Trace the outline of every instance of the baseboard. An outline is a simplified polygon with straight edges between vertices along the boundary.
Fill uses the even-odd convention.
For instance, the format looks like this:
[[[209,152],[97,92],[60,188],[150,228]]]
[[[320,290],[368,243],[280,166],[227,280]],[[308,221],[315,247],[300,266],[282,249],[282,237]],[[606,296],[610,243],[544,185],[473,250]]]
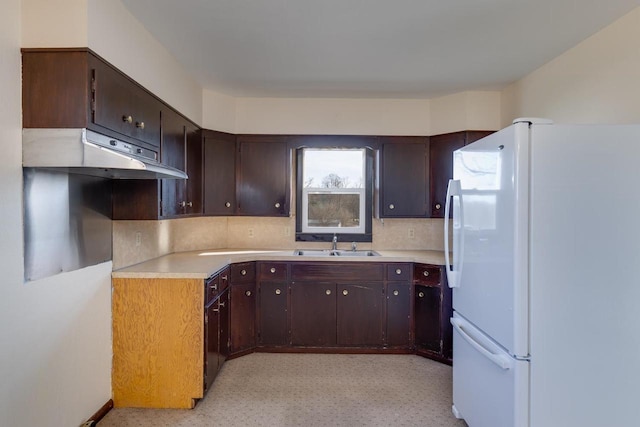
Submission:
[[[82,427],[93,427],[97,425],[106,415],[114,406],[114,403],[112,399],[109,399],[105,404],[82,425]]]
[[[451,366],[452,364],[452,360],[445,357],[436,353],[431,352],[427,350],[423,350],[417,349],[414,354],[437,361]]]

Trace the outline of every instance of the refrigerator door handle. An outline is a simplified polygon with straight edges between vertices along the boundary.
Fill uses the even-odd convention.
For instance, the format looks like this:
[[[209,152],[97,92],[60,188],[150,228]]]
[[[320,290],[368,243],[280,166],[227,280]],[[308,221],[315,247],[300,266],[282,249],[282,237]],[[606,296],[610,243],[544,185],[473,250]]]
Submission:
[[[445,261],[448,284],[450,288],[458,288],[460,285],[460,275],[462,263],[462,244],[463,240],[460,234],[463,230],[462,228],[463,212],[461,193],[461,186],[459,180],[449,180],[446,198],[444,218],[444,243]],[[449,219],[452,197],[458,197],[459,203],[459,209],[453,211],[453,259],[456,264],[452,267],[449,254]]]
[[[472,333],[468,333],[464,328],[465,322],[459,318],[454,317],[449,320],[458,333],[475,349],[481,354],[499,367],[504,370],[509,370],[512,366],[510,358],[507,355],[494,352],[488,349],[474,338]]]

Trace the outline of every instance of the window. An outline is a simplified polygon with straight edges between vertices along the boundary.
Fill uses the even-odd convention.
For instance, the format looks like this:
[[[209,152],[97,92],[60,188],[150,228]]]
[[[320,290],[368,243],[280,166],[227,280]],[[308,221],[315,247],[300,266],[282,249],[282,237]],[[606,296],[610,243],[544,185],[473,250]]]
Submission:
[[[355,241],[371,241],[371,222],[372,154],[370,149],[362,148],[301,148],[298,153],[298,179],[297,240],[330,240],[336,233],[342,240]]]

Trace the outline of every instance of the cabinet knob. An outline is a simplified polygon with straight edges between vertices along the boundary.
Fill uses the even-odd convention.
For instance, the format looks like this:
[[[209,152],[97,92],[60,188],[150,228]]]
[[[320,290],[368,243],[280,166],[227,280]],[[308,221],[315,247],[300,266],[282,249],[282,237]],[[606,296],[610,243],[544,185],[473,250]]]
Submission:
[[[186,207],[186,201],[182,201],[178,203],[178,206],[182,208]]]
[[[326,295],[331,295],[331,291],[332,290],[328,289],[325,291]]]
[[[276,289],[275,292],[276,295],[280,295],[281,294],[281,290],[280,289]]]
[[[435,205],[435,209],[438,210],[442,209],[441,208],[441,204],[440,203],[436,203]]]
[[[424,291],[423,293],[422,291],[418,293],[418,297],[421,298],[425,297],[424,296]]]
[[[251,292],[250,290],[247,290],[245,293],[246,296],[249,297],[250,297],[252,293]]]
[[[123,122],[130,123],[133,121],[132,116],[128,115],[123,115],[122,118]]]
[[[394,210],[392,209],[396,209],[395,208],[394,204],[389,204],[389,209]]]
[[[274,206],[276,207],[274,208],[280,208],[281,204],[278,202],[276,202]]]
[[[393,293],[394,296],[398,296],[399,295],[399,291],[398,290],[394,290]]]
[[[226,202],[225,205],[225,207],[229,208],[231,207],[231,203],[230,202]]]
[[[136,127],[140,129],[144,129],[145,127],[145,126],[144,122],[136,122]]]
[[[247,271],[244,269],[242,269],[240,273],[243,277],[244,276],[247,274]]]
[[[348,290],[343,290],[342,293],[345,297],[346,296],[348,295]]]
[[[402,274],[402,270],[399,268],[395,270],[395,273],[398,275]]]
[[[423,270],[423,275],[424,277],[428,277],[429,276],[429,272],[425,270],[424,272]]]
[[[271,269],[270,267],[270,271],[273,275],[276,271],[276,270],[273,266]]]
[[[193,203],[191,202],[187,202],[186,205],[188,207],[193,207]]]

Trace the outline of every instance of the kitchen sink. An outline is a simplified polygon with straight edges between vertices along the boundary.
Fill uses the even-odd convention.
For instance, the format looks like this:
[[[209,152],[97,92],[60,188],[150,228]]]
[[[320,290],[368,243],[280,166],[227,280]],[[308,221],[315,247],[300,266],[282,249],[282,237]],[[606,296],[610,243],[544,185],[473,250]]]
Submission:
[[[354,257],[379,256],[379,253],[371,250],[314,250],[298,249],[294,251],[294,255],[299,256],[317,256],[322,257],[327,256]]]

